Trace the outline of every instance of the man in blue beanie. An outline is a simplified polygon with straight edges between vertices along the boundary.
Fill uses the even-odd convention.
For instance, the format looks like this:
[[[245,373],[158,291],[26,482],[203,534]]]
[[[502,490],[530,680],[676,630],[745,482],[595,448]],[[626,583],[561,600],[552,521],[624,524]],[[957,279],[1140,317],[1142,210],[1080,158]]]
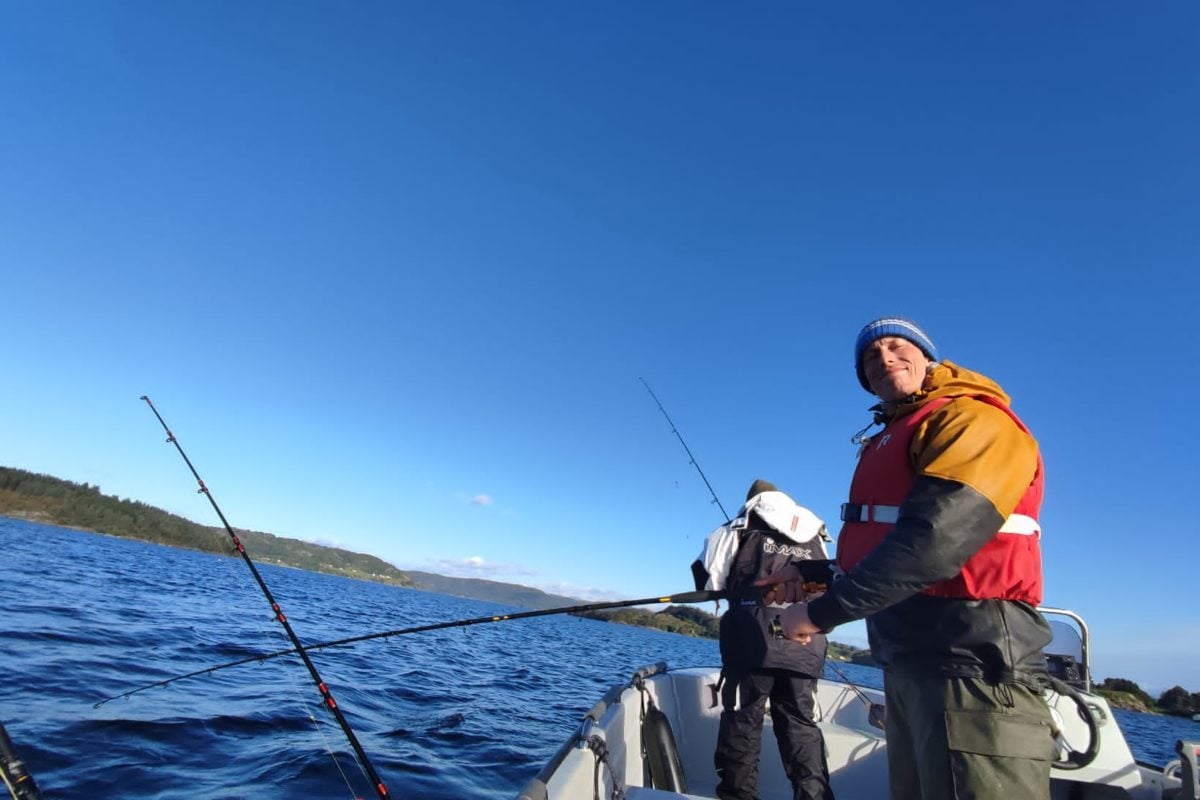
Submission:
[[[915,323],[903,318],[893,317],[879,319],[867,324],[860,332],[855,343],[855,359],[856,373],[861,386],[868,391],[873,391],[864,372],[863,355],[873,344],[877,350],[886,346],[885,339],[899,339],[916,346],[930,363],[938,361],[937,351],[932,341]]]
[[[912,320],[890,316],[867,323],[854,341],[855,371],[860,384],[877,397],[873,423],[856,438],[861,447],[837,544],[837,561],[844,573],[824,595],[788,607],[780,617],[786,635],[801,642],[851,620],[866,619],[872,654],[884,670],[890,793],[893,800],[1011,800],[1016,797],[1049,800],[1050,762],[1056,757],[1050,714],[1041,694],[1045,676],[1044,648],[1051,640],[1050,628],[1036,609],[1042,598],[1039,513],[1043,488],[1042,465],[1036,440],[1011,409],[1009,397],[989,378],[940,358],[931,338]],[[803,600],[796,578],[785,571],[764,579],[770,601]],[[872,436],[863,435],[875,424],[884,427]]]

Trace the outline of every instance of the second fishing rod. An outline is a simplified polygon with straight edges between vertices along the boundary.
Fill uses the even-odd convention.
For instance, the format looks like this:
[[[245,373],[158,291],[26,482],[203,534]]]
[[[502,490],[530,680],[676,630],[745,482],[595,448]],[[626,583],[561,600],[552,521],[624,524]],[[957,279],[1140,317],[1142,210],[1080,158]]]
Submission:
[[[688,456],[690,465],[694,467],[702,479],[712,498],[712,502],[721,510],[723,523],[729,523],[732,519],[725,509],[694,455],[684,440],[676,425],[657,396],[644,378],[638,378],[653,399],[662,414],[671,426],[671,430],[683,447]],[[847,684],[870,709],[872,724],[876,724],[876,717],[881,711],[882,707],[871,701],[865,694],[833,661],[826,659],[825,663]],[[797,561],[792,562],[800,569],[805,588],[815,590],[823,584],[827,586],[827,581],[815,581],[806,575],[804,571],[813,569],[810,565],[823,564],[823,569],[831,572],[828,580],[832,580],[832,571],[829,567],[834,563],[829,560]],[[822,528],[821,537],[826,541],[832,541]],[[776,632],[776,636],[782,636],[781,632]]]
[[[167,442],[173,444],[199,485],[199,492],[205,495],[224,527],[236,551],[244,561],[278,621],[301,658],[315,684],[325,706],[333,716],[351,747],[359,764],[379,798],[385,800],[390,797],[387,787],[379,776],[341,709],[305,650],[282,610],[241,541],[229,523],[207,487],[175,436],[148,396],[144,395],[140,397],[147,404],[167,434]]]
[[[740,598],[729,591],[714,591],[700,590],[628,600],[609,601],[461,619],[369,633],[328,641],[305,645],[301,649],[306,653],[365,642],[425,632],[565,614],[585,614],[591,612],[650,605],[692,604]],[[251,663],[259,663],[299,653],[298,649],[294,647],[247,657],[215,665],[148,684],[105,699],[93,705],[97,708],[109,702],[180,681]],[[831,561],[806,561],[803,580],[814,588],[826,585],[832,576]]]

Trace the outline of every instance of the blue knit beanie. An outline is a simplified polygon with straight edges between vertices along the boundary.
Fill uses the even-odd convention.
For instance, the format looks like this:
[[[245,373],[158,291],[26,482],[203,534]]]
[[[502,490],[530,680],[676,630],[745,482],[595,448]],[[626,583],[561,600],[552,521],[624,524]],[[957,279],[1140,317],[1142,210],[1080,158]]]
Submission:
[[[917,346],[932,361],[938,361],[937,349],[930,338],[913,321],[899,317],[887,317],[870,322],[861,329],[855,343],[855,364],[857,376],[864,389],[871,391],[863,369],[862,356],[865,349],[872,343],[884,337],[897,337],[905,339]]]

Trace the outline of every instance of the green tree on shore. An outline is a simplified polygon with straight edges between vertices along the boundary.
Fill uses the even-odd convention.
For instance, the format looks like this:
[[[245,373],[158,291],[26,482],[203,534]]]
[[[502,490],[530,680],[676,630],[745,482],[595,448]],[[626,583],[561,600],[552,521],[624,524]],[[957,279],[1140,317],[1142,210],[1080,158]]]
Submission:
[[[1155,700],[1135,682],[1128,679],[1110,677],[1095,685],[1095,691],[1106,698],[1112,706],[1133,710],[1187,717],[1200,712],[1200,692],[1190,693],[1181,686],[1175,686],[1163,693]]]
[[[1200,692],[1190,693],[1181,686],[1174,686],[1159,697],[1157,705],[1165,713],[1182,716],[1190,716],[1196,713],[1200,713]]]
[[[1130,695],[1148,707],[1152,707],[1156,705],[1152,697],[1133,681],[1127,679],[1108,677],[1095,687],[1099,690],[1109,693]]]

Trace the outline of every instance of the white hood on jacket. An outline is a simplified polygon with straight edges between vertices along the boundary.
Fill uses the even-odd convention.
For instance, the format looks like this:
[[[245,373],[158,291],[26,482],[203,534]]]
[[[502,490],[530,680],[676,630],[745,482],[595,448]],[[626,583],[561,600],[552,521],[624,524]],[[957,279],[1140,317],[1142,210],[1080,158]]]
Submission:
[[[731,526],[744,529],[749,512],[753,511],[774,530],[798,544],[806,543],[819,536],[825,526],[821,519],[808,509],[799,505],[782,491],[766,491],[751,497],[742,508]]]
[[[734,520],[719,527],[708,536],[698,559],[708,576],[705,588],[709,590],[723,589],[740,545],[739,532],[747,526],[749,512],[754,511],[770,528],[798,545],[809,545],[803,549],[811,551],[807,559],[826,559],[827,554],[822,537],[825,525],[813,512],[799,505],[782,491],[767,491],[753,496],[745,503]]]

